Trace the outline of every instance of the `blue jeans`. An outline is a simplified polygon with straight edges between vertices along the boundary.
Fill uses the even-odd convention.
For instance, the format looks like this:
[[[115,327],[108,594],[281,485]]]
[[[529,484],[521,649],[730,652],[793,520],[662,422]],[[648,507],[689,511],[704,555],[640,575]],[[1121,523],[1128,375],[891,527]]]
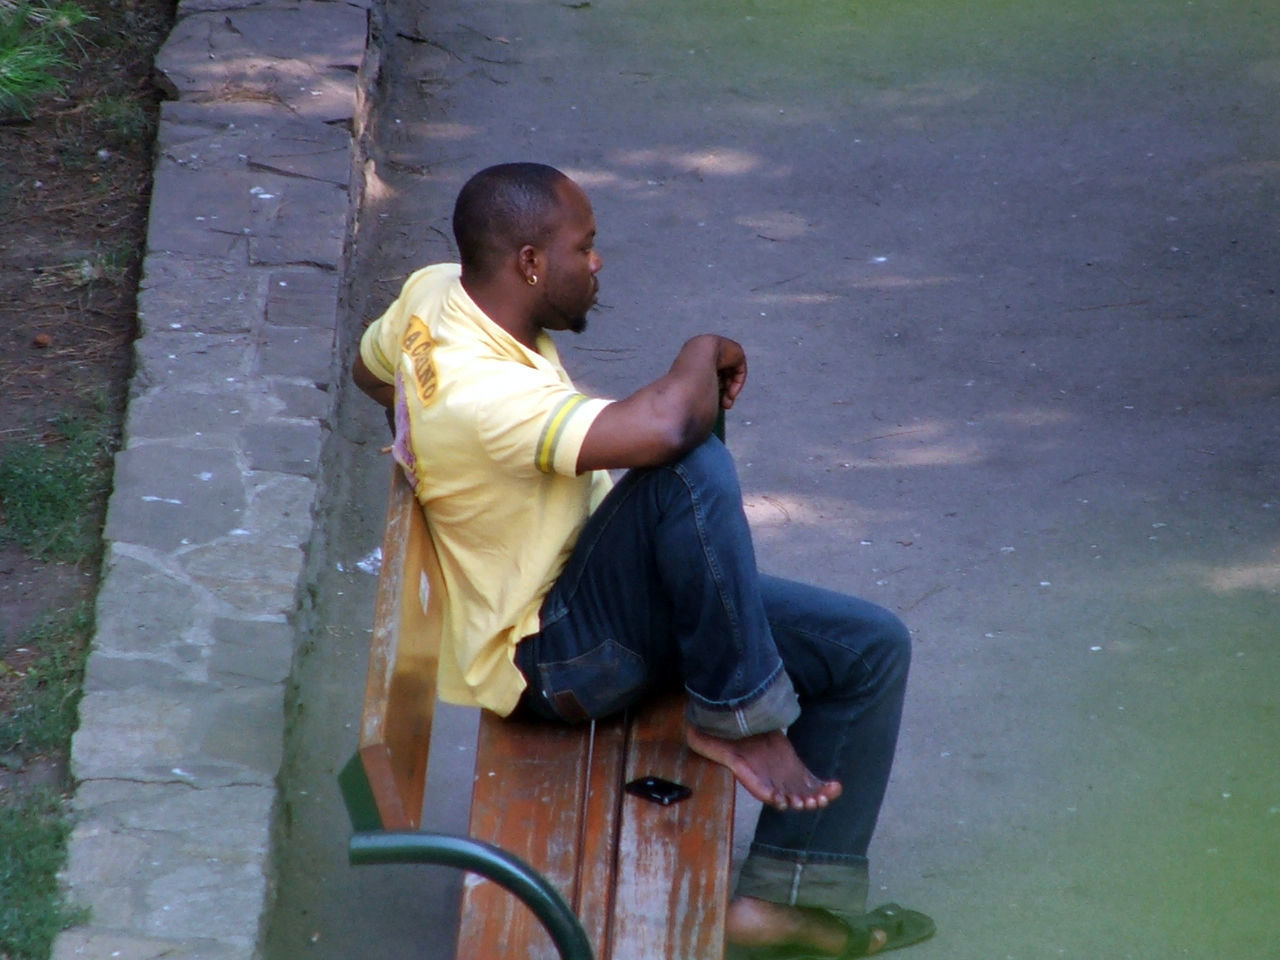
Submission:
[[[521,641],[515,661],[529,683],[521,706],[542,717],[572,722],[616,713],[656,689],[680,684],[687,693],[689,722],[714,735],[733,738],[784,728],[800,758],[818,777],[842,781],[843,795],[822,810],[782,812],[764,807],[736,895],[826,909],[853,919],[865,911],[867,852],[892,765],[910,660],[909,634],[897,616],[867,601],[758,573],[733,461],[723,445],[713,437],[674,464],[627,473],[588,521],[564,570],[542,604],[540,632]]]

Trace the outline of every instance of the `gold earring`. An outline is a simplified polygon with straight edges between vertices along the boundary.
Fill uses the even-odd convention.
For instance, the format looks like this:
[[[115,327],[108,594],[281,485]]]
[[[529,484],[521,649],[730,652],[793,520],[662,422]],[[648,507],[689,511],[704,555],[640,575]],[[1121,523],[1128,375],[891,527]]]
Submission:
[[[532,286],[537,284],[538,280],[537,275],[530,275],[527,279],[528,284]]]

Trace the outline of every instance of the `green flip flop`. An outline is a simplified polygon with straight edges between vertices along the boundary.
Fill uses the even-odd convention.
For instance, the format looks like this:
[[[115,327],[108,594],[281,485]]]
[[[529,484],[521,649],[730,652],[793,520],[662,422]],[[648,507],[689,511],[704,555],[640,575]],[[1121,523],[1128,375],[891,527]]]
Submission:
[[[856,923],[844,923],[849,932],[845,951],[838,955],[815,955],[811,949],[793,946],[750,948],[730,945],[725,960],[852,960],[867,956],[873,931],[882,929],[887,935],[887,942],[876,954],[911,946],[931,937],[937,931],[934,921],[923,913],[905,908],[890,902],[862,916]]]
[[[850,952],[853,944],[841,955],[841,959],[865,956],[873,929],[884,930],[888,938],[886,943],[877,953],[908,947],[927,939],[935,933],[936,925],[930,917],[921,912],[904,908],[894,902],[879,907],[864,916],[854,930],[865,931],[866,937],[861,946],[861,952]]]

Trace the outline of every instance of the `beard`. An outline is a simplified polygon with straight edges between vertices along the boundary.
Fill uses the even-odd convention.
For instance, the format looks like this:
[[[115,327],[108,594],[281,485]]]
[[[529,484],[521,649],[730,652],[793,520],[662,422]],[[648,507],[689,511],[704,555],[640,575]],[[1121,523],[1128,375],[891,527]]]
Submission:
[[[543,306],[545,313],[544,320],[539,325],[549,330],[569,331],[575,334],[584,333],[588,326],[588,314],[597,307],[598,284],[593,283],[589,294],[585,296],[579,290],[573,295],[566,295],[559,287],[547,290]]]
[[[572,310],[562,311],[563,328],[575,334],[582,334],[588,328],[588,315],[596,306],[594,294],[589,303],[582,307]]]

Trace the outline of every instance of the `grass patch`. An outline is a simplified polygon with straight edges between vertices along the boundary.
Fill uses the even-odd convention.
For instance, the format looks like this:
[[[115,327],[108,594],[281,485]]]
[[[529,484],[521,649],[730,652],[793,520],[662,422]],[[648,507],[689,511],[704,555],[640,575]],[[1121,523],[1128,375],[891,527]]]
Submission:
[[[59,286],[75,288],[86,287],[101,282],[117,285],[124,283],[128,278],[135,254],[131,245],[120,243],[99,244],[91,256],[78,260],[43,267],[40,274],[33,281],[33,286],[38,288]]]
[[[70,829],[61,798],[53,791],[43,790],[33,792],[10,805],[0,807],[0,956],[12,960],[40,960],[49,956],[54,939],[63,928],[87,921],[87,911],[67,908],[61,900],[57,876],[65,861],[66,842]]]
[[[18,648],[40,651],[38,657],[21,669],[7,668],[6,686],[14,687],[15,697],[4,697],[18,704],[0,715],[0,753],[15,752],[28,756],[67,752],[78,722],[78,709],[84,665],[93,623],[91,603],[85,602],[35,627],[20,640]]]
[[[70,46],[79,42],[78,27],[88,18],[83,10],[71,3],[26,3],[13,0],[0,0],[0,115],[25,115],[39,97],[62,90],[65,86],[64,74],[70,65],[66,52]]]
[[[97,128],[108,140],[117,144],[150,139],[154,136],[154,123],[151,110],[137,101],[136,97],[114,94],[107,94],[90,101],[89,110]]]
[[[105,414],[100,413],[90,420],[76,415],[56,418],[50,431],[39,441],[22,441],[8,446],[0,456],[0,539],[18,544],[27,552],[41,559],[78,562],[92,556],[99,547],[98,511],[93,507],[105,499],[110,483],[110,459],[113,443]]]

